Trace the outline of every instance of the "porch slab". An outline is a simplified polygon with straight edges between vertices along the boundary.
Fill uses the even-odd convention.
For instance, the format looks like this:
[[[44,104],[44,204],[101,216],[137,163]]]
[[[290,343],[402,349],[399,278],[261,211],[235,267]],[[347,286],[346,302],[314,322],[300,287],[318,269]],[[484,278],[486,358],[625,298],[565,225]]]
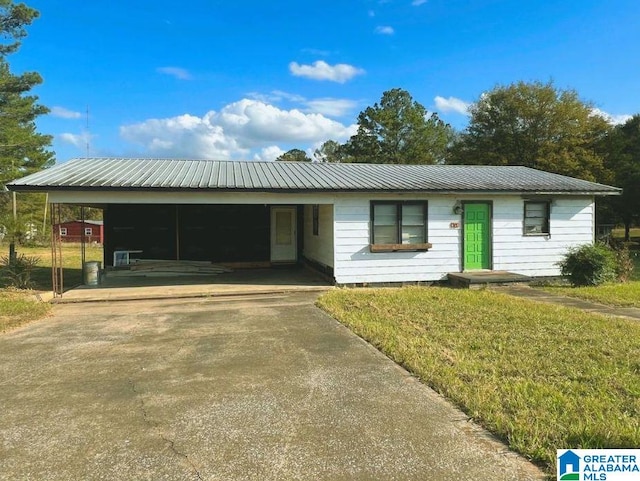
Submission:
[[[466,288],[476,288],[491,284],[503,284],[528,283],[533,280],[531,277],[506,271],[469,271],[471,272],[453,273],[448,273],[447,277],[450,284],[455,287]]]
[[[303,292],[324,291],[332,288],[332,283],[317,273],[305,268],[272,268],[270,269],[245,269],[217,275],[206,276],[200,275],[137,277],[115,276],[109,277],[109,273],[103,278],[99,286],[79,286],[50,301],[56,303],[67,303],[158,299],[204,297],[258,295]]]

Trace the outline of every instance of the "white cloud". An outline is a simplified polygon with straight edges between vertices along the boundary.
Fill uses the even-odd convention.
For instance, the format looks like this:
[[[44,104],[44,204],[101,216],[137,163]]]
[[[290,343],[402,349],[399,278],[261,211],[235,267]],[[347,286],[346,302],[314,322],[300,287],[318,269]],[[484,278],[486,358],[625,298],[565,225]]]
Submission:
[[[227,105],[218,112],[210,111],[201,117],[187,114],[175,117],[162,119],[149,119],[137,124],[120,126],[120,135],[126,140],[142,146],[152,155],[180,157],[226,159],[248,158],[253,154],[254,158],[271,158],[280,148],[278,144],[308,144],[329,139],[345,140],[356,132],[356,125],[346,126],[319,113],[305,113],[298,109],[284,110],[264,102],[252,99],[243,99]]]
[[[471,104],[455,97],[451,97],[445,98],[437,95],[434,99],[435,105],[437,110],[441,111],[446,113],[453,112],[459,113],[465,115],[470,115],[468,110]]]
[[[193,78],[189,71],[183,68],[167,66],[168,67],[160,67],[155,70],[160,73],[175,77],[176,79],[183,80],[189,80]]]
[[[253,159],[257,161],[273,161],[286,152],[286,151],[277,146],[269,146],[261,149],[260,152],[254,155]]]
[[[365,70],[346,64],[337,64],[332,66],[322,60],[318,60],[311,65],[298,64],[296,61],[289,64],[289,70],[293,75],[317,80],[327,80],[340,83],[344,83],[349,80],[358,75],[364,74]]]
[[[284,101],[304,107],[302,110],[307,113],[317,113],[332,117],[340,117],[349,113],[357,107],[357,102],[347,99],[327,98],[308,99],[301,95],[278,90],[274,90],[268,93],[252,92],[246,94],[251,98],[266,103],[278,103]]]
[[[354,101],[346,99],[324,98],[317,99],[309,100],[304,103],[308,106],[308,111],[322,114],[333,117],[340,117],[350,112],[356,107],[357,103]]]
[[[180,116],[162,119],[149,119],[140,123],[120,127],[120,135],[127,141],[143,146],[150,154],[197,158],[214,158],[223,160],[231,158],[233,154],[246,153],[248,149],[242,149],[234,138],[225,135],[224,130],[221,126],[213,124],[209,121],[208,114],[201,118],[196,116],[186,114]]]
[[[62,133],[57,136],[61,141],[75,146],[81,149],[86,149],[87,145],[93,137],[90,133],[85,132],[80,134],[66,133]]]
[[[427,0],[413,0],[411,3],[412,6],[419,6],[427,2]]]
[[[608,122],[613,125],[618,125],[623,124],[633,117],[632,115],[626,114],[621,114],[613,115],[615,114],[610,114],[602,110],[597,108],[592,108],[592,114],[602,117]]]
[[[393,35],[395,32],[392,26],[377,26],[375,29],[375,33],[385,35]]]
[[[53,106],[50,111],[50,115],[61,118],[68,119],[77,119],[82,117],[82,113],[75,111],[70,110],[63,107],[57,106]]]

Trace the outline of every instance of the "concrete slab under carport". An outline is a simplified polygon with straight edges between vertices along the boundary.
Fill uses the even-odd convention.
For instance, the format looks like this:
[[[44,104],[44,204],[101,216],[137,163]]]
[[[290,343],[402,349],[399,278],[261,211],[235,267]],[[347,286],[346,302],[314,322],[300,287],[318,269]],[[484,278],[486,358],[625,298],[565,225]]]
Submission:
[[[298,292],[313,292],[329,290],[333,285],[328,278],[312,270],[299,266],[253,269],[239,269],[217,275],[203,275],[143,276],[128,276],[124,275],[110,276],[108,271],[98,286],[78,286],[66,292],[52,301],[56,303],[68,303],[105,301],[182,298],[228,296]]]
[[[441,481],[468,479],[517,480],[544,480],[542,472],[472,423],[465,415],[357,336],[313,305],[317,293],[298,293],[283,295],[98,303],[54,306],[54,316],[0,337],[0,439],[0,479],[64,480],[68,479],[171,480],[403,480],[434,479]]]

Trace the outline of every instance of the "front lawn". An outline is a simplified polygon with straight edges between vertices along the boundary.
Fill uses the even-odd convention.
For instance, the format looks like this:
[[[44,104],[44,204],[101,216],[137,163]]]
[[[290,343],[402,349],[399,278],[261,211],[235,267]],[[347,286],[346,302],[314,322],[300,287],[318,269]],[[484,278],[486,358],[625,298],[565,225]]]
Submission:
[[[33,295],[28,291],[0,290],[0,334],[27,323],[44,317],[50,310],[50,304],[36,301],[31,296]]]
[[[640,251],[631,251],[631,257],[634,262],[634,270],[630,282],[622,284],[618,283],[607,284],[594,287],[578,287],[550,286],[543,288],[548,292],[561,295],[578,298],[613,306],[628,307],[636,307],[640,308]]]
[[[476,291],[413,287],[398,289],[346,289],[331,291],[318,299],[318,305],[460,407],[472,418],[505,440],[511,448],[544,465],[551,472],[555,470],[556,448],[630,448],[640,446],[640,323],[590,314],[574,309],[538,303],[487,290]]]
[[[599,286],[583,287],[545,287],[544,289],[550,293],[569,296],[612,306],[627,307],[636,307],[640,308],[640,281],[634,281],[623,284],[607,284]]]

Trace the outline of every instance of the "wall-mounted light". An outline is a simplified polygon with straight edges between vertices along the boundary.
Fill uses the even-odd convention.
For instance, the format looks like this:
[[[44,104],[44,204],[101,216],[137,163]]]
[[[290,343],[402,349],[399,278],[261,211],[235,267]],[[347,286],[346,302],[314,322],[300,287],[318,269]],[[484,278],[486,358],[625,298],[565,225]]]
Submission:
[[[453,213],[457,215],[461,215],[463,212],[463,207],[461,202],[457,200],[453,207]]]

